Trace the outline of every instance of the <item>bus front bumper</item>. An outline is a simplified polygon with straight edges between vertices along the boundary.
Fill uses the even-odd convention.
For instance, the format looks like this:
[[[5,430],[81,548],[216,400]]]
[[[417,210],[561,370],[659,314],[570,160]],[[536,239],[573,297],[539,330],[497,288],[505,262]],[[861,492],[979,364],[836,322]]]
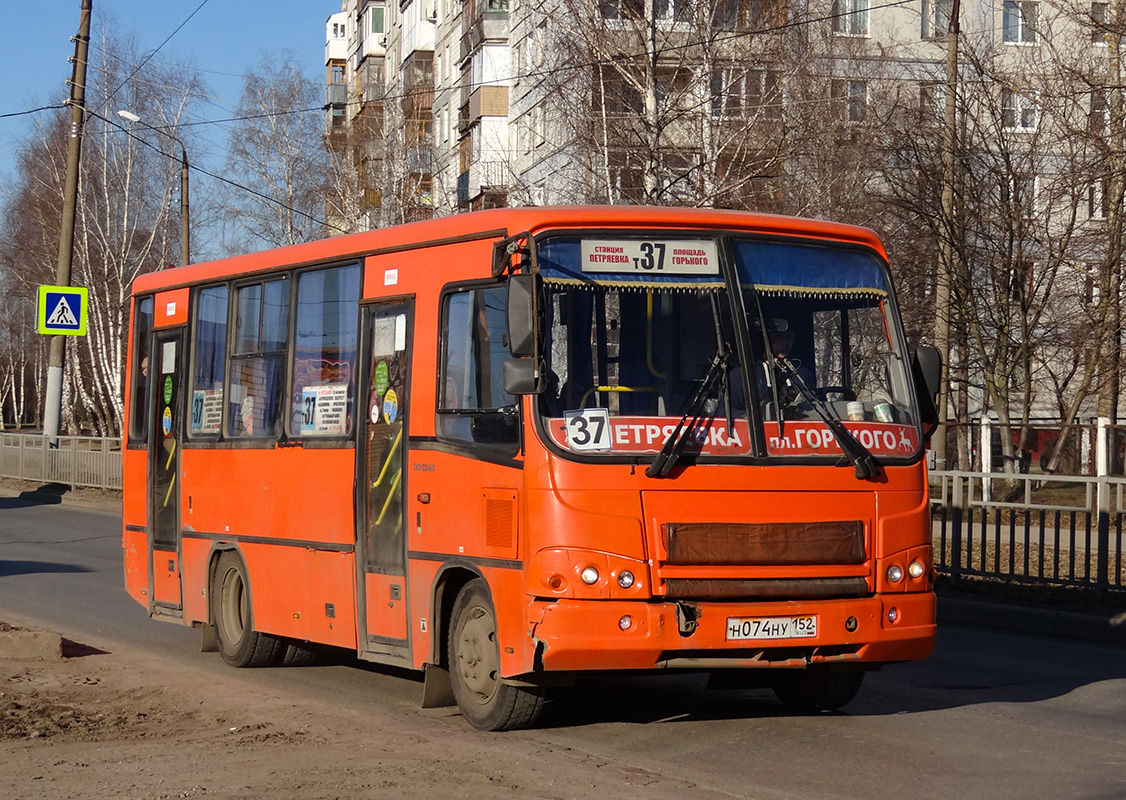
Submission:
[[[935,594],[928,592],[879,595],[863,599],[740,603],[580,600],[534,601],[529,608],[529,632],[534,642],[536,657],[532,672],[549,671],[757,668],[798,668],[813,663],[845,662],[877,664],[926,658],[932,650],[935,637]],[[764,627],[776,636],[801,617],[805,635],[788,638],[728,638],[731,627],[741,627],[743,631]],[[809,635],[809,616],[816,617],[816,634]]]

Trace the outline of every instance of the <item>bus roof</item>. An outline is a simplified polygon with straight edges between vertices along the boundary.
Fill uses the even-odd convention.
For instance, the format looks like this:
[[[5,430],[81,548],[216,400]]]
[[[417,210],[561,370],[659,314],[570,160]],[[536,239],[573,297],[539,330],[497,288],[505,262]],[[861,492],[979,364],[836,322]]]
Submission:
[[[886,253],[876,234],[867,228],[804,218],[726,210],[668,207],[579,205],[493,209],[459,214],[385,228],[344,235],[141,275],[134,280],[133,293],[140,294],[288,266],[309,265],[360,257],[382,251],[482,234],[494,234],[499,238],[526,231],[532,233],[557,228],[663,228],[732,229],[767,234],[820,238],[870,246],[886,260]]]

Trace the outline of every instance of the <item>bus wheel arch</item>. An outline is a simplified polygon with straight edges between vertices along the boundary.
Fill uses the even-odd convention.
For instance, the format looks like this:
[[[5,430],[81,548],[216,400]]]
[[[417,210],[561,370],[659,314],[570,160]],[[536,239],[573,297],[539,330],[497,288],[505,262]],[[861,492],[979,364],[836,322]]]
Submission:
[[[477,577],[465,584],[458,593],[449,617],[448,634],[448,668],[454,697],[463,716],[475,729],[493,731],[511,730],[528,727],[538,719],[545,702],[543,688],[509,682],[501,677],[499,648],[497,640],[496,614],[487,582]]]
[[[253,619],[252,588],[245,560],[235,547],[215,550],[209,572],[208,611],[215,633],[219,653],[225,662],[234,667],[260,667],[274,664],[284,652],[283,642],[276,637],[254,630]]]

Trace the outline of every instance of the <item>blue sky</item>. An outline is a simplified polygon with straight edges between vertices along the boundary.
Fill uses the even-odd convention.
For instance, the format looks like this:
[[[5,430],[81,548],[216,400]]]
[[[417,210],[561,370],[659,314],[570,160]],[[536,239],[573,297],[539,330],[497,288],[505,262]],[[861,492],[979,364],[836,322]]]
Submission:
[[[229,118],[241,92],[242,76],[266,53],[280,54],[283,49],[293,50],[309,78],[319,82],[324,80],[325,19],[341,9],[340,0],[176,0],[92,0],[94,24],[114,18],[121,31],[135,33],[140,51],[160,49],[156,57],[190,61],[200,70],[211,94],[209,100],[196,110],[207,119]],[[0,0],[0,182],[12,177],[15,141],[34,128],[30,116],[6,117],[1,116],[57,102],[66,96],[74,46],[69,38],[78,32],[82,0]],[[222,142],[222,131],[203,134],[210,142]],[[195,15],[161,48],[162,44],[195,11]]]

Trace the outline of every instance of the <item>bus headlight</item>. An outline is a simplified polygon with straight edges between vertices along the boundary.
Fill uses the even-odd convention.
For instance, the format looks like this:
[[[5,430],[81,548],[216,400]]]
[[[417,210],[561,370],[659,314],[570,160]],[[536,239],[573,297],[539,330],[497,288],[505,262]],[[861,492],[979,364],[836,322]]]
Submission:
[[[886,576],[889,582],[894,583],[898,583],[903,577],[903,570],[899,565],[893,564],[886,569]]]
[[[583,582],[588,585],[592,585],[598,582],[599,578],[598,570],[594,566],[589,566],[581,570],[580,577]]]
[[[919,579],[925,574],[926,568],[920,561],[916,560],[910,563],[908,567],[908,575],[913,579]]]
[[[627,589],[634,585],[635,577],[631,571],[627,570],[623,570],[618,574],[617,581],[619,586],[624,589]]]

